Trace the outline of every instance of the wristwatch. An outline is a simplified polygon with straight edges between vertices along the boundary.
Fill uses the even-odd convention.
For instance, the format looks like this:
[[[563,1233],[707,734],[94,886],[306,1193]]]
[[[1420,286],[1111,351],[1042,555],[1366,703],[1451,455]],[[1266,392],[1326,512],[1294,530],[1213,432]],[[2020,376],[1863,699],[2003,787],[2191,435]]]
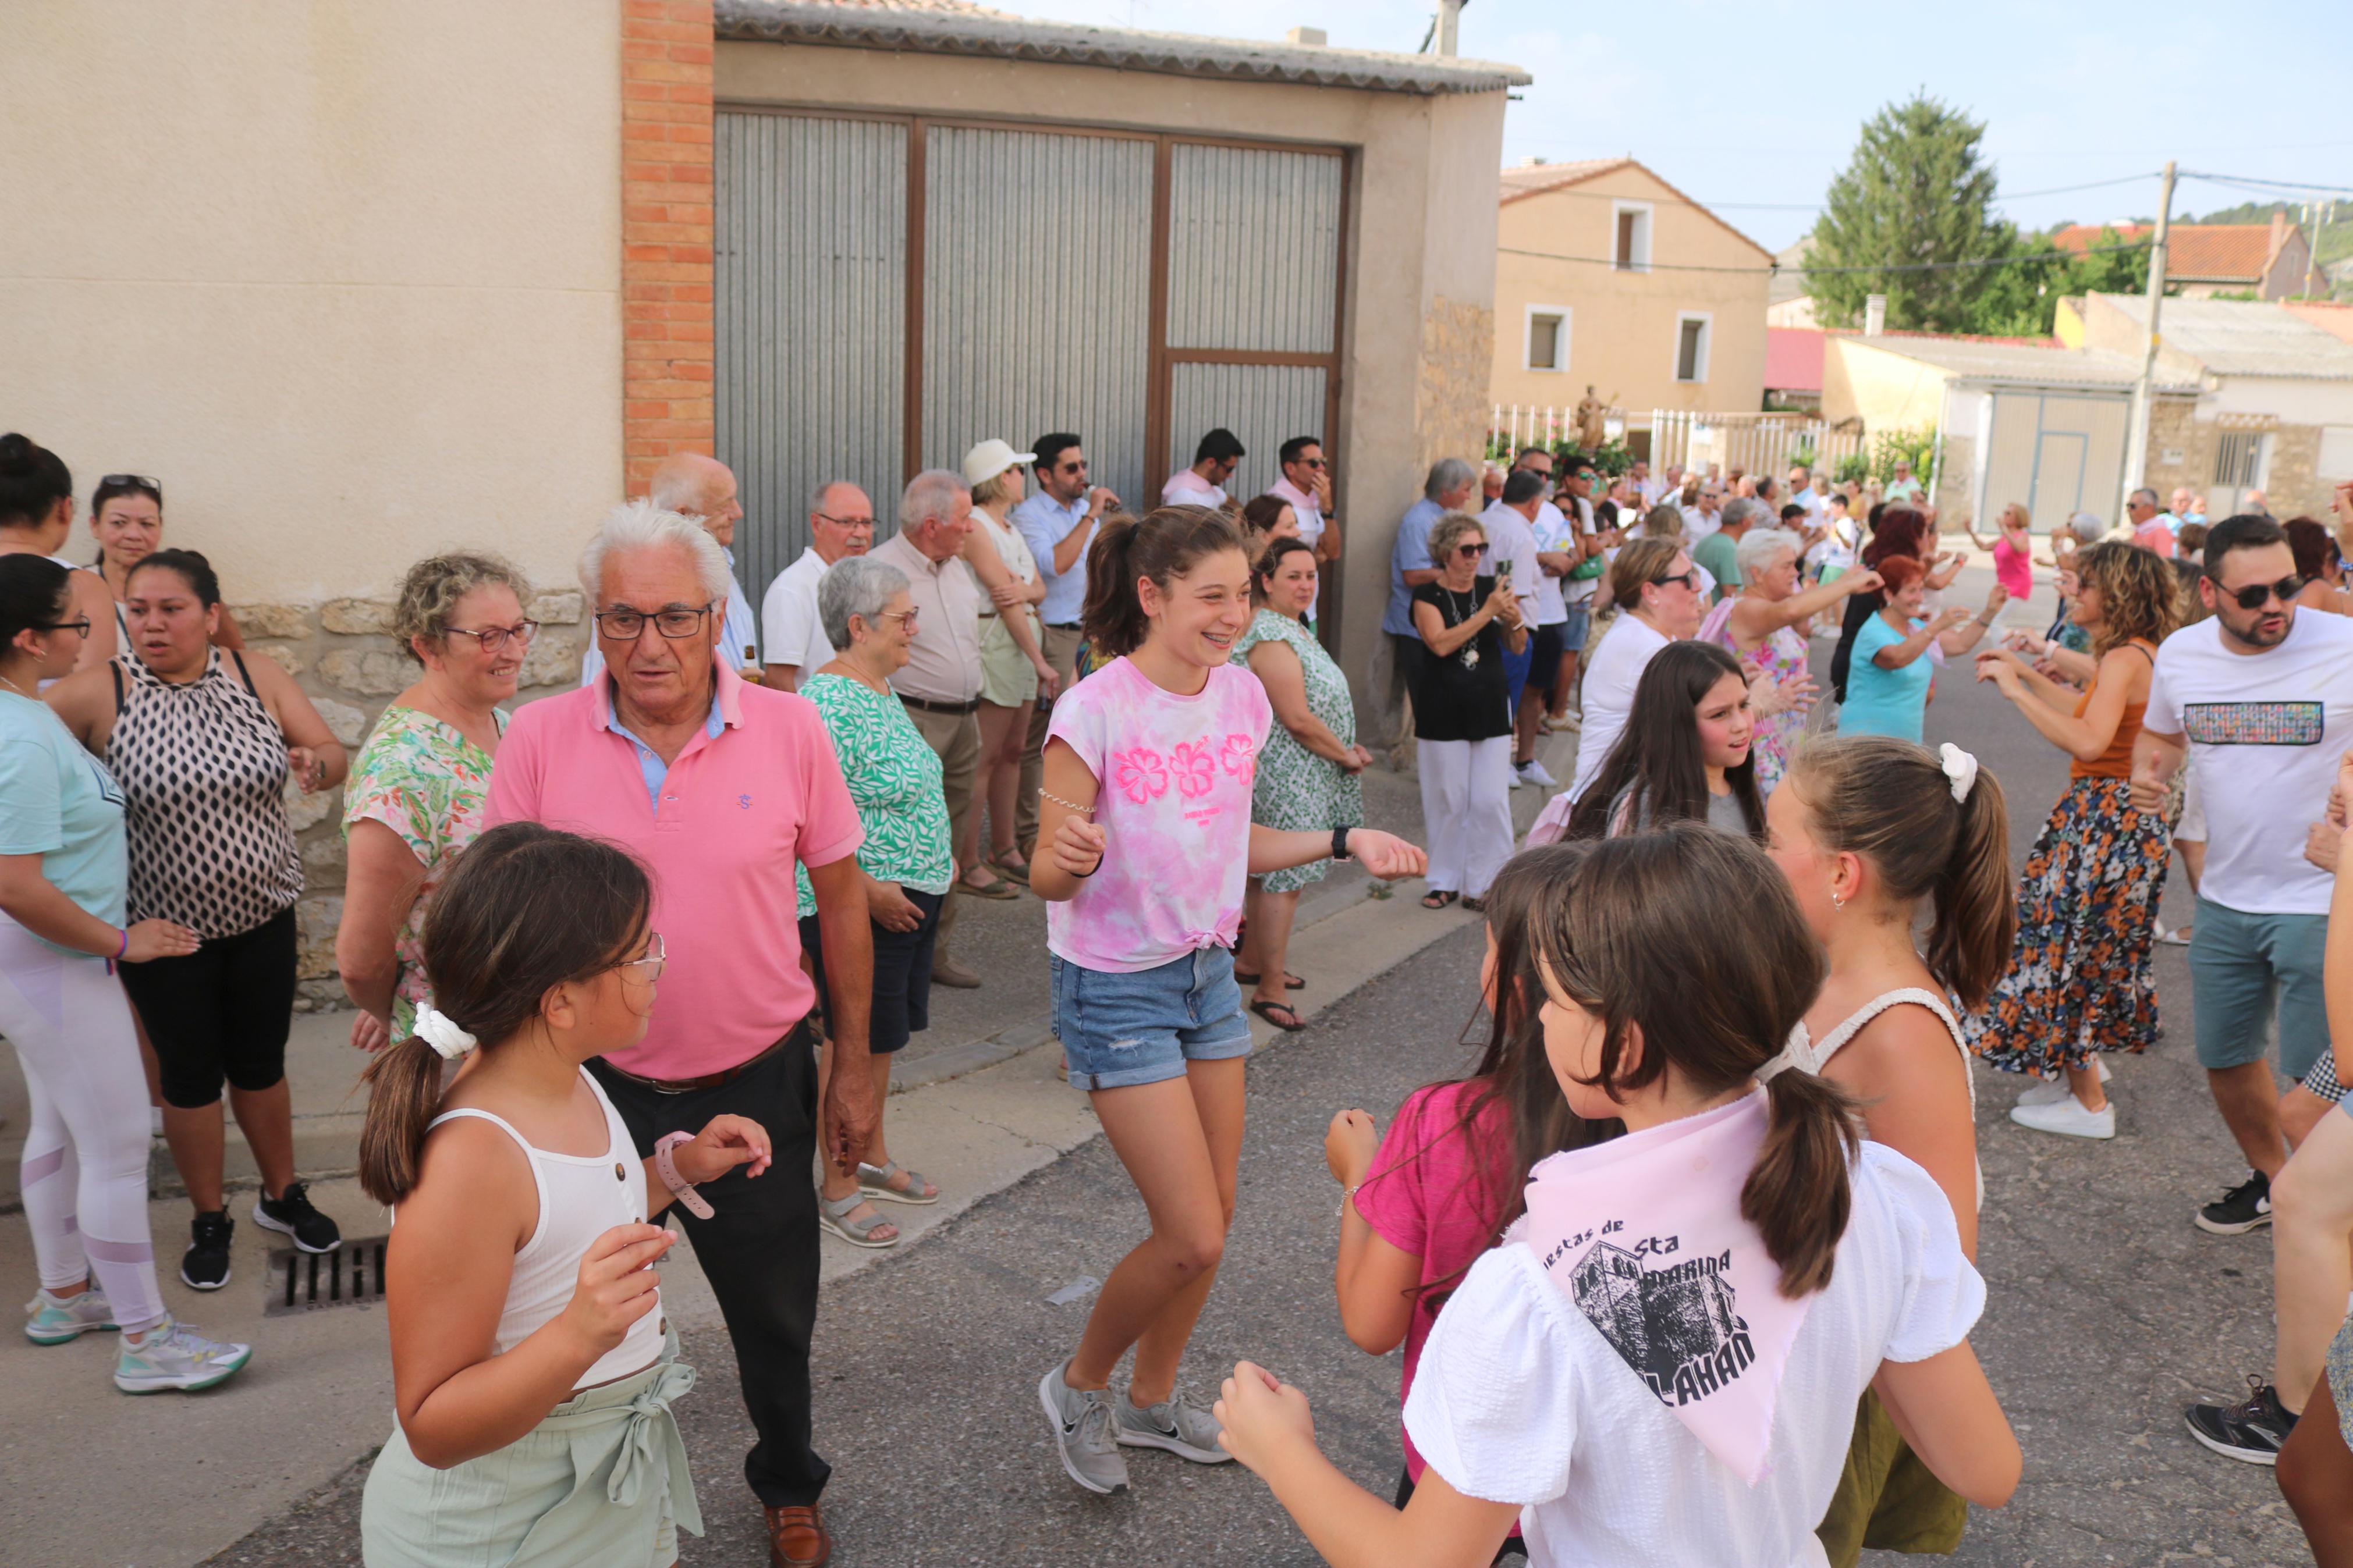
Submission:
[[[1354,858],[1348,847],[1347,839],[1352,828],[1343,826],[1333,828],[1331,858],[1336,861],[1347,861]]]
[[[699,1218],[713,1218],[714,1209],[695,1189],[695,1184],[687,1181],[675,1166],[673,1152],[677,1146],[693,1142],[695,1134],[679,1131],[665,1135],[657,1144],[654,1158],[657,1173],[675,1200]]]

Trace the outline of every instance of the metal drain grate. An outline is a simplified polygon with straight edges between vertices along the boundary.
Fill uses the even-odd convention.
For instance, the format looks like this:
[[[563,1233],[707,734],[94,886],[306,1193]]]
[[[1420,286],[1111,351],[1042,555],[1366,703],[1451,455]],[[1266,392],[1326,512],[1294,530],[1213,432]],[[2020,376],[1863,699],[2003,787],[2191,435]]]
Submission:
[[[271,1249],[265,1316],[280,1316],[332,1307],[377,1304],[384,1300],[384,1265],[388,1237],[347,1238],[340,1249],[329,1254],[309,1254],[291,1247]]]

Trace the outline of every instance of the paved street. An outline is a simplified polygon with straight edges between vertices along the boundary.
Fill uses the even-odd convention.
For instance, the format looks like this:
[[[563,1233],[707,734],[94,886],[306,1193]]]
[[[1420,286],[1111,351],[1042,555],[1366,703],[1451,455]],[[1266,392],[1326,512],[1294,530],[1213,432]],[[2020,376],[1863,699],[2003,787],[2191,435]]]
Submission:
[[[2192,1209],[2242,1173],[2186,1047],[2186,969],[2178,948],[2158,956],[2168,1037],[2147,1058],[2117,1065],[2120,1137],[2102,1145],[2027,1133],[2005,1120],[2015,1083],[1978,1072],[1980,1140],[1988,1183],[1983,1262],[1992,1297],[1977,1341],[2026,1447],[2026,1481],[2009,1510],[1978,1518],[1957,1562],[2014,1568],[2084,1563],[2287,1564],[2309,1561],[2269,1471],[2219,1460],[2188,1440],[2178,1407],[2269,1365],[2268,1237],[2211,1238],[2189,1225]],[[1034,1382],[1075,1338],[1086,1304],[1045,1300],[1082,1275],[1099,1278],[1144,1229],[1143,1210],[1107,1148],[1096,1140],[975,1207],[919,1247],[828,1289],[817,1350],[819,1442],[838,1470],[827,1500],[843,1565],[1210,1561],[1274,1565],[1316,1561],[1258,1481],[1236,1468],[1200,1468],[1156,1453],[1134,1458],[1134,1490],[1117,1500],[1083,1496],[1062,1477],[1034,1400]],[[1465,929],[1433,945],[1344,1001],[1255,1065],[1237,1224],[1192,1362],[1196,1393],[1240,1354],[1263,1361],[1310,1391],[1327,1451],[1366,1484],[1387,1489],[1398,1472],[1395,1358],[1366,1358],[1340,1335],[1330,1285],[1335,1193],[1321,1162],[1321,1130],[1334,1108],[1358,1103],[1385,1117],[1415,1085],[1460,1068],[1479,940]],[[684,1549],[689,1564],[759,1563],[758,1520],[736,1477],[747,1436],[723,1336],[709,1330],[687,1343],[706,1378],[681,1410],[712,1533]],[[2005,782],[2021,855],[2063,782],[2063,765],[1989,689],[1963,685],[1957,668],[1941,678],[1930,739],[1963,738]],[[361,1468],[215,1560],[241,1568],[354,1562]]]

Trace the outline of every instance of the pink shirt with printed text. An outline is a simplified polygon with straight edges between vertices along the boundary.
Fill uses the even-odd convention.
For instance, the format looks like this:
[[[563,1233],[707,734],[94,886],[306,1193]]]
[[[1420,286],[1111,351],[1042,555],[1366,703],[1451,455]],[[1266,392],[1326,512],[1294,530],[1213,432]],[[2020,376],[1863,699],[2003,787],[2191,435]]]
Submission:
[[[1123,657],[1081,681],[1053,705],[1049,738],[1063,740],[1099,782],[1094,819],[1108,836],[1103,861],[1071,900],[1049,903],[1049,947],[1065,961],[1106,973],[1134,973],[1164,965],[1204,946],[1234,944],[1246,881],[1254,765],[1271,725],[1271,707],[1260,681],[1244,667],[1213,667],[1201,691],[1189,697],[1166,691]]]

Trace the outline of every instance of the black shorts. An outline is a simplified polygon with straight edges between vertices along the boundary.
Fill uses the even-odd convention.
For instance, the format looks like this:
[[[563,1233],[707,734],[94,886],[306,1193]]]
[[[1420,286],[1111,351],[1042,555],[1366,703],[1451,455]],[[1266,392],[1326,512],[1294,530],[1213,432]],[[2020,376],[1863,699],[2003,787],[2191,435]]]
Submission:
[[[1553,623],[1536,626],[1533,629],[1530,646],[1530,668],[1523,689],[1549,695],[1557,678],[1565,646],[1563,637],[1564,623]]]
[[[870,1053],[887,1056],[905,1047],[913,1033],[927,1029],[933,961],[940,915],[947,896],[907,889],[903,895],[923,912],[922,921],[913,931],[900,932],[872,924],[873,979],[869,1027]],[[820,1009],[829,1013],[818,917],[814,914],[798,920],[801,944],[811,961]]]
[[[119,965],[119,974],[158,1058],[163,1098],[175,1109],[196,1110],[218,1101],[224,1081],[241,1091],[269,1089],[282,1079],[297,975],[297,926],[291,906],[260,926],[231,937],[206,939],[195,953]]]

